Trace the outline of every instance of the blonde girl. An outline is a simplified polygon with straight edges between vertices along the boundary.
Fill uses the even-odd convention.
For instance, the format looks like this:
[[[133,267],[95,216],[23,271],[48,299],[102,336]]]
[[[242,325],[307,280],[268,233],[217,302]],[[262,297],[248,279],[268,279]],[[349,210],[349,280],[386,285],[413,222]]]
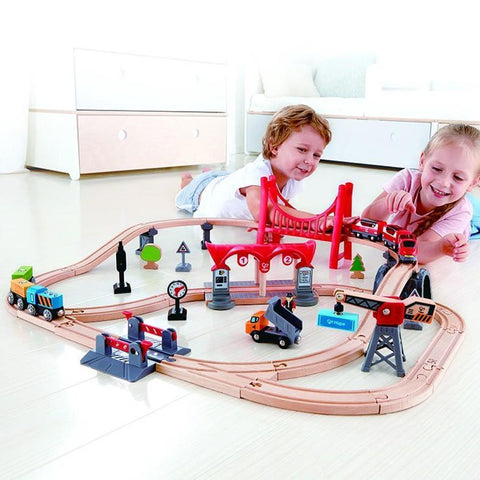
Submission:
[[[452,257],[456,261],[461,262],[467,259],[469,248],[467,243],[470,233],[470,224],[472,217],[472,205],[464,196],[480,183],[480,131],[471,126],[462,124],[454,124],[439,129],[429,142],[420,157],[418,170],[406,169],[399,172],[383,186],[383,192],[362,212],[362,217],[385,220],[389,223],[399,225],[411,231],[417,236],[418,257],[419,263],[427,263],[445,255]]]

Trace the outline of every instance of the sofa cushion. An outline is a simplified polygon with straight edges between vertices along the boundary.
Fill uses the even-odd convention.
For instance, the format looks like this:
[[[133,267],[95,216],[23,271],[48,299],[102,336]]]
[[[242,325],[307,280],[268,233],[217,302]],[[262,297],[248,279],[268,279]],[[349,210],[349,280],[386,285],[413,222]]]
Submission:
[[[364,116],[365,106],[365,98],[316,97],[304,98],[306,97],[291,97],[287,96],[281,97],[268,97],[263,94],[256,94],[251,97],[249,107],[249,113],[262,112],[275,112],[284,107],[290,105],[300,104],[302,103],[307,105],[314,109],[323,116],[344,116],[360,118]]]
[[[260,74],[265,94],[265,96],[270,97],[295,96],[296,97],[318,97],[319,94],[313,81],[313,75],[312,68],[306,64],[296,63],[284,64],[274,63],[265,64],[260,67]]]
[[[322,58],[315,62],[316,72],[314,82],[319,93],[323,97],[361,98],[365,96],[365,79],[367,67],[374,63],[376,59],[374,54],[367,53],[363,54],[352,53]]]

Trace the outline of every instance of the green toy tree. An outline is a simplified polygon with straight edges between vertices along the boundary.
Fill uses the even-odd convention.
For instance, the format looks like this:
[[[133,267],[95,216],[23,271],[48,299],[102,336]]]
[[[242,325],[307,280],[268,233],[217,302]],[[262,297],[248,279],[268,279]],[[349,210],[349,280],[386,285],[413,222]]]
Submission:
[[[160,261],[161,255],[161,248],[157,245],[152,243],[148,243],[144,245],[144,246],[140,254],[141,259],[147,262],[144,266],[145,269],[158,269],[158,265],[156,262]]]
[[[352,273],[350,277],[356,279],[363,279],[364,277],[364,273],[365,269],[362,257],[358,254],[356,254],[353,260],[351,265],[350,270]]]

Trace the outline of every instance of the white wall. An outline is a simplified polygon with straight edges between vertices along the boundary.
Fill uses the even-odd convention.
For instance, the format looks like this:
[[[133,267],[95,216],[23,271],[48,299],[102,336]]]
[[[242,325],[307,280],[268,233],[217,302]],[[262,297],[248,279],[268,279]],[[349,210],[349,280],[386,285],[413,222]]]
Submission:
[[[19,0],[2,9],[2,16],[8,28],[2,28],[0,40],[29,61],[41,60],[41,53],[57,49],[74,47],[157,55],[178,58],[228,62],[230,75],[229,90],[229,150],[241,152],[243,147],[243,72],[245,64],[256,57],[277,54],[282,52],[376,50],[382,59],[415,68],[419,65],[453,71],[455,66],[476,62],[476,16],[471,9],[474,0],[459,0],[454,3],[441,0],[403,0],[399,2],[387,2],[383,0],[339,0],[332,2],[301,0],[295,2],[278,0],[185,0],[178,2],[159,0],[42,0]]]
[[[468,84],[464,79],[472,79],[472,83],[480,84],[480,67],[478,63],[478,20],[475,0],[413,0],[391,1],[379,0],[295,1],[258,1],[245,0],[237,13],[238,25],[243,25],[243,30],[237,28],[232,36],[229,52],[240,67],[250,59],[294,53],[300,56],[311,56],[312,52],[333,54],[337,52],[375,52],[379,62],[417,73],[421,70],[428,77],[454,84]]]

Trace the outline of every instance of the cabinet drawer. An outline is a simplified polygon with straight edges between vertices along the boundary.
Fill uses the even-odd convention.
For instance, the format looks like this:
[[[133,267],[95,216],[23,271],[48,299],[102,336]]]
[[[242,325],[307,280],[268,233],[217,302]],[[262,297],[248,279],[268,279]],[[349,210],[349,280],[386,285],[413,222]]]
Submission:
[[[168,111],[226,112],[226,68],[224,64],[172,59],[151,56],[133,55],[75,49],[75,82],[77,110]]]
[[[430,122],[411,122],[353,119],[329,119],[333,137],[332,141],[324,151],[323,159],[330,160],[381,166],[402,167],[414,168],[418,166],[418,160],[430,137]]]
[[[226,117],[221,115],[128,115],[78,114],[78,126],[80,174],[178,166],[208,163],[223,163],[226,159]]]
[[[332,131],[332,141],[325,149],[322,158],[326,160],[369,165],[405,168],[416,168],[421,153],[429,141],[431,125],[426,122],[389,121],[370,119],[328,118]],[[261,152],[261,141],[268,123],[272,119],[272,114],[247,114],[247,129],[246,152]]]

